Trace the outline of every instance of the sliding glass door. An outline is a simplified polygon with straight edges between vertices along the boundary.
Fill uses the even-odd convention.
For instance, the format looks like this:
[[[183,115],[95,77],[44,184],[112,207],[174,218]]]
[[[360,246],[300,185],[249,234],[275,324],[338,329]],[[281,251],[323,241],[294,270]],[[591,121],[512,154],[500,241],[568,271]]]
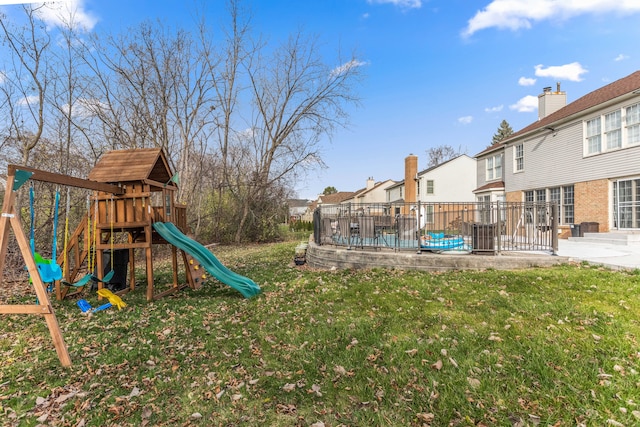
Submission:
[[[634,179],[614,181],[613,186],[613,199],[614,227],[618,229],[633,229],[640,228],[640,178]]]

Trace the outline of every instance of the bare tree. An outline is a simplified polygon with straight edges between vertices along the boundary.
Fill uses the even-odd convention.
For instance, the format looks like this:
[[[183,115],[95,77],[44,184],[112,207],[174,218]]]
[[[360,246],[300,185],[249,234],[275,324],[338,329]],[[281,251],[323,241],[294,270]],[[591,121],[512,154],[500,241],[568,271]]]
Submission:
[[[1,35],[11,54],[10,84],[0,84],[0,141],[3,156],[10,155],[28,162],[31,151],[56,163],[52,167],[69,173],[90,165],[109,149],[159,147],[164,149],[174,170],[180,174],[179,199],[197,208],[189,211],[197,232],[217,221],[217,231],[227,240],[268,239],[279,214],[283,200],[287,198],[297,177],[323,164],[320,154],[321,140],[347,124],[349,106],[358,104],[355,88],[361,77],[362,63],[353,57],[330,66],[323,62],[316,40],[298,32],[282,45],[275,48],[251,37],[251,14],[241,6],[241,0],[228,0],[229,25],[223,28],[218,39],[203,20],[196,36],[182,29],[167,29],[162,24],[146,22],[121,34],[88,37],[73,30],[72,19],[60,32],[59,43],[51,44],[33,9],[27,7],[28,25],[18,31],[0,18]],[[35,147],[45,139],[52,142],[40,151]]]
[[[22,163],[28,164],[31,151],[36,147],[42,136],[45,124],[45,98],[48,82],[48,51],[50,44],[50,38],[42,22],[38,20],[37,15],[39,9],[46,6],[44,4],[36,7],[29,5],[23,7],[27,20],[23,26],[18,27],[9,23],[5,15],[0,14],[0,27],[2,31],[2,39],[10,53],[10,75],[6,76],[4,85],[0,85],[0,90],[4,99],[0,103],[5,105],[8,115],[8,123],[5,138],[18,144]]]
[[[53,138],[58,144],[58,155],[53,157],[55,163],[53,169],[66,174],[83,176],[87,174],[90,163],[86,156],[86,147],[91,145],[94,138],[91,130],[92,124],[90,119],[91,109],[87,107],[88,101],[86,89],[87,82],[90,78],[84,65],[82,58],[85,53],[83,49],[82,36],[74,19],[74,14],[70,13],[66,20],[61,21],[58,37],[57,48],[52,56],[50,103],[54,109],[49,127],[53,128],[50,132]]]
[[[108,49],[98,50],[87,60],[97,77],[94,89],[95,99],[100,99],[101,105],[95,112],[102,122],[108,138],[112,140],[112,148],[159,147],[167,152],[176,171],[180,174],[183,185],[179,198],[188,199],[189,183],[196,183],[197,168],[193,170],[191,166],[203,149],[202,145],[209,137],[215,106],[213,92],[213,79],[208,66],[212,48],[204,38],[195,41],[188,32],[180,30],[174,32],[166,29],[159,23],[144,23],[124,35],[110,36],[105,40],[95,39],[94,45],[108,45]]]
[[[440,145],[442,146],[432,147],[427,150],[426,153],[428,157],[428,163],[427,167],[433,167],[464,154],[466,154],[466,149],[463,149],[461,146],[455,149],[449,145]]]
[[[362,76],[361,71],[362,62],[353,57],[333,69],[322,62],[316,40],[304,37],[299,31],[268,57],[257,56],[249,63],[248,70],[253,97],[254,115],[251,132],[247,134],[247,149],[250,153],[252,162],[245,199],[242,205],[242,214],[236,240],[239,240],[243,227],[249,216],[252,203],[264,198],[271,187],[294,177],[298,173],[321,164],[319,144],[323,136],[331,136],[337,127],[346,126],[348,117],[346,106],[360,102],[354,91],[356,84]]]

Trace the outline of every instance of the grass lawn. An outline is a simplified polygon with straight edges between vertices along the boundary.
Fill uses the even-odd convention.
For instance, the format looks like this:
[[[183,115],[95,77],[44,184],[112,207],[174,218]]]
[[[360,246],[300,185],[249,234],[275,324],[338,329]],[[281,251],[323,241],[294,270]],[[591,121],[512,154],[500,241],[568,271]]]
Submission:
[[[152,303],[145,303],[143,287],[123,298],[129,306],[120,311],[112,308],[87,317],[72,301],[53,302],[74,364],[65,370],[59,364],[43,319],[37,316],[0,315],[0,425],[49,426],[471,426],[640,426],[640,273],[625,273],[579,265],[521,271],[456,272],[440,274],[380,270],[358,271],[315,271],[292,264],[296,242],[239,248],[217,247],[213,251],[228,267],[257,281],[264,293],[248,301],[229,288],[212,282],[200,291],[187,290]],[[5,302],[30,302],[32,298],[2,295]],[[169,277],[169,269],[158,264],[158,275]],[[85,295],[93,306],[99,305],[95,295]]]

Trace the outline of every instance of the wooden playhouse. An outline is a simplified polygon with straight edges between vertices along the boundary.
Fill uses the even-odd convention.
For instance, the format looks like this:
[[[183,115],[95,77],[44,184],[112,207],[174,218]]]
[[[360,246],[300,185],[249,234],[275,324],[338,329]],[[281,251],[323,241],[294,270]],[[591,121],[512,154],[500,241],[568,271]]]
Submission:
[[[104,254],[107,250],[112,258],[117,251],[128,250],[129,277],[125,292],[135,289],[136,250],[144,251],[147,286],[146,295],[148,302],[187,286],[198,288],[202,278],[197,265],[184,251],[180,251],[185,267],[186,283],[178,284],[178,249],[172,245],[173,281],[171,288],[157,294],[154,289],[153,246],[169,244],[153,229],[154,222],[170,222],[187,234],[186,205],[176,203],[176,180],[163,151],[157,148],[112,151],[104,154],[89,174],[88,179],[95,182],[114,185],[121,189],[121,195],[105,191],[94,191],[91,204],[86,217],[70,237],[66,254],[68,262],[64,264],[64,253],[58,259],[68,281],[72,283],[86,270],[86,261],[89,254],[88,249],[95,247],[95,267],[97,277],[101,279],[105,269]],[[57,285],[57,299],[63,298],[66,290],[64,286]],[[104,284],[99,281],[99,288]]]

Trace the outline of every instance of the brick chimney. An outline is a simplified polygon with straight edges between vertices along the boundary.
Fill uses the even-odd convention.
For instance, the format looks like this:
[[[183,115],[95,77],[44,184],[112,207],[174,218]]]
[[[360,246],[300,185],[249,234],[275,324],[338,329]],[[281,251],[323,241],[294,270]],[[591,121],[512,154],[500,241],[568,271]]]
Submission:
[[[553,93],[551,87],[545,87],[542,94],[538,95],[538,115],[540,120],[566,106],[566,92],[560,91],[560,81],[557,84],[557,90]]]
[[[411,154],[405,158],[405,168],[404,191],[404,199],[405,203],[416,203],[417,199],[417,183],[416,179],[418,170],[418,156]],[[403,214],[408,214],[408,212],[403,212]]]

